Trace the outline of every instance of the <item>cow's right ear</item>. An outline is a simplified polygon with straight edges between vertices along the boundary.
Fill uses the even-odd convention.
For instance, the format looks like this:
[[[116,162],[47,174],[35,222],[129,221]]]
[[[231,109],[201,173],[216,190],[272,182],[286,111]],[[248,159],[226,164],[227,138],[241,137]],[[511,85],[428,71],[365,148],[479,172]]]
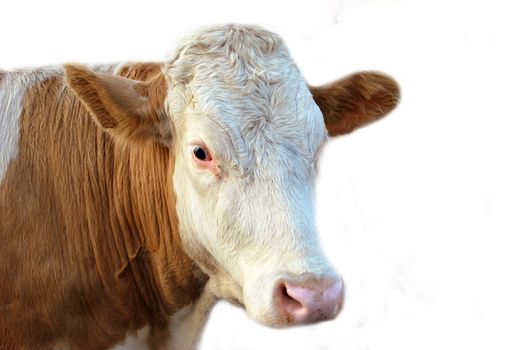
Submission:
[[[148,138],[153,138],[169,147],[172,142],[172,133],[170,121],[165,111],[164,105],[167,89],[164,77],[161,73],[150,81],[142,82],[111,75],[95,73],[84,67],[73,65],[65,65],[67,83],[90,113],[97,124],[116,137],[125,141],[132,140],[142,140]]]

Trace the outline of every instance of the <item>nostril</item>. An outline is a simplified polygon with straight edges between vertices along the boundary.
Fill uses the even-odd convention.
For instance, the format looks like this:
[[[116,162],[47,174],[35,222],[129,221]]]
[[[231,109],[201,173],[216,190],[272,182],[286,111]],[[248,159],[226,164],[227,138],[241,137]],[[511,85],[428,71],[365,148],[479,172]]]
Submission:
[[[280,309],[285,320],[290,324],[296,324],[314,322],[334,318],[337,314],[341,306],[343,294],[343,284],[341,279],[308,279],[306,280],[296,280],[282,281],[277,284],[277,290],[276,295]]]
[[[286,320],[290,323],[304,323],[309,322],[315,319],[314,314],[318,311],[318,306],[315,301],[317,292],[313,289],[306,288],[296,285],[290,284],[290,282],[283,282],[281,286],[281,302],[286,315]]]
[[[301,302],[289,294],[288,288],[289,288],[285,283],[281,283],[279,287],[279,294],[281,301],[284,305],[286,309],[290,311],[290,309],[295,310],[302,307],[303,306]]]

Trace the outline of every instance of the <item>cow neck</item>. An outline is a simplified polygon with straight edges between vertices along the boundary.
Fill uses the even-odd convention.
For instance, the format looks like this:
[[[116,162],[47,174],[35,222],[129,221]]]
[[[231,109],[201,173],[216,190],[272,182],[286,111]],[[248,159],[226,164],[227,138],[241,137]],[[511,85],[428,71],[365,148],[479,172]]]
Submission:
[[[183,250],[178,231],[178,221],[175,205],[176,200],[172,180],[175,160],[166,147],[152,140],[146,140],[138,144],[124,145],[113,143],[115,154],[121,157],[119,173],[114,175],[114,183],[121,183],[117,191],[121,196],[120,201],[121,215],[127,219],[122,221],[122,226],[129,225],[127,232],[135,232],[134,238],[139,237],[140,246],[131,257],[141,253],[150,260],[150,265],[153,269],[158,289],[163,291],[161,297],[171,313],[194,300],[200,291],[201,282],[205,277]],[[133,63],[122,66],[118,74],[131,79],[149,82],[149,86],[155,86],[155,97],[162,96],[151,103],[158,108],[162,107],[166,93],[165,80],[161,74],[161,63]],[[118,273],[132,273],[135,278],[140,279],[140,270],[133,270],[133,264],[126,263]],[[130,246],[136,247],[136,243]]]
[[[21,117],[19,158],[10,164],[0,190],[0,205],[9,205],[0,215],[6,235],[32,243],[23,245],[24,255],[12,255],[15,280],[6,290],[5,299],[22,300],[5,321],[18,324],[18,329],[36,329],[31,325],[38,320],[29,317],[23,306],[28,300],[46,300],[36,305],[33,314],[55,315],[39,327],[46,330],[45,338],[61,337],[73,343],[79,341],[78,334],[88,334],[90,341],[79,346],[101,347],[122,339],[126,331],[138,328],[148,323],[158,329],[166,326],[167,316],[195,300],[202,286],[201,273],[182,249],[179,235],[172,178],[175,160],[166,148],[153,141],[145,141],[140,144],[124,144],[116,141],[96,125],[89,114],[61,77],[52,77],[27,90]],[[17,280],[30,279],[34,288],[16,290]],[[43,339],[36,333],[26,335],[28,344],[33,337],[36,344]],[[38,268],[31,261],[44,261],[45,269]],[[22,256],[31,256],[30,262]]]

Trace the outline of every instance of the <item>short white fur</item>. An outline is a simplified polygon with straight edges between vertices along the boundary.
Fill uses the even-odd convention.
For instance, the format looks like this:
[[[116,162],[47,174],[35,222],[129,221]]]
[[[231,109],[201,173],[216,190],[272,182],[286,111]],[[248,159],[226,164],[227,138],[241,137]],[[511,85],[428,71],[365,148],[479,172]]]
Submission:
[[[53,75],[59,74],[59,68],[40,68],[42,69],[21,70],[10,72],[1,72],[0,85],[0,183],[1,183],[11,161],[17,157],[19,148],[20,128],[20,119],[22,111],[24,97],[27,89],[35,85]]]

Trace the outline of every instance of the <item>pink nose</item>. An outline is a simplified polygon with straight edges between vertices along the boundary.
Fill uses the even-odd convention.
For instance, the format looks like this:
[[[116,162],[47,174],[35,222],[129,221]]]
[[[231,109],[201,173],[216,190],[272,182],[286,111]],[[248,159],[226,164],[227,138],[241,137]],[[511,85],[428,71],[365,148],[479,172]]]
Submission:
[[[297,280],[284,280],[279,283],[277,287],[276,296],[280,310],[285,320],[289,324],[303,324],[332,319],[337,315],[341,307],[343,300],[343,283],[341,279],[337,278],[311,278],[303,279],[301,278]]]

